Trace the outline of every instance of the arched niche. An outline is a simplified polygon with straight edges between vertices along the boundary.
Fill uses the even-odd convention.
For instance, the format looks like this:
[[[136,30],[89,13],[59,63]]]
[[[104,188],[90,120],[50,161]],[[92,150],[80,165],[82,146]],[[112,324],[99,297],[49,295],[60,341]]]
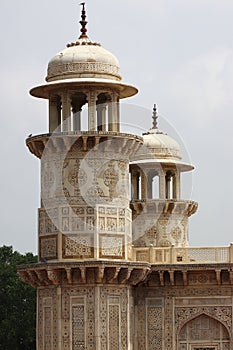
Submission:
[[[226,350],[230,350],[230,344],[231,344],[229,332],[225,325],[218,320],[204,313],[193,318],[183,325],[179,332],[177,342],[177,349],[180,350]]]

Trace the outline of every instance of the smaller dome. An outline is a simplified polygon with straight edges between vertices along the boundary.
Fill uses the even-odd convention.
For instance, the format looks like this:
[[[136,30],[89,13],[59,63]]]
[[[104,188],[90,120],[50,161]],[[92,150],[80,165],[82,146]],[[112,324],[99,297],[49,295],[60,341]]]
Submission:
[[[46,79],[49,82],[58,80],[78,78],[90,78],[109,79],[117,81],[121,80],[119,62],[117,58],[110,52],[100,46],[100,44],[92,42],[88,37],[78,39],[75,43],[68,44],[67,48],[55,55],[50,61],[48,65],[48,73]]]
[[[166,159],[167,158],[179,159],[180,160],[182,158],[179,144],[172,138],[158,129],[150,129],[148,132],[143,134],[144,146],[147,150],[144,155],[145,155],[147,159],[149,157]]]
[[[158,115],[157,114],[157,107],[155,103],[154,105],[152,117],[153,121],[153,125],[151,129],[147,132],[143,134],[143,138],[144,142],[143,146],[137,153],[135,159],[139,160],[154,159],[158,161],[173,161],[179,160],[182,158],[179,144],[172,138],[165,133],[159,130],[157,124]]]
[[[135,164],[139,165],[154,165],[155,167],[163,165],[167,165],[174,166],[181,172],[191,171],[195,168],[190,164],[182,162],[182,158],[181,151],[179,144],[173,138],[169,136],[165,133],[156,128],[151,128],[148,132],[143,134],[143,145],[139,147],[135,155],[131,159],[131,165]]]

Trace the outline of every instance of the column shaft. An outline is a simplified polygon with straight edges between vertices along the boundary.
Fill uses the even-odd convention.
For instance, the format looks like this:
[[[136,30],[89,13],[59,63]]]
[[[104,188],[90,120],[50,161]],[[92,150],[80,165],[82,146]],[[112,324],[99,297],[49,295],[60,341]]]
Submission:
[[[71,110],[71,103],[68,92],[67,91],[62,94],[62,131],[67,132],[67,131],[71,131],[71,120],[70,116]]]
[[[97,93],[94,91],[90,91],[87,98],[88,100],[88,130],[91,131],[95,131],[97,130],[96,105]]]
[[[51,133],[55,131],[55,130],[59,131],[61,130],[57,130],[60,128],[61,120],[61,108],[59,96],[51,96],[49,100],[49,132]]]

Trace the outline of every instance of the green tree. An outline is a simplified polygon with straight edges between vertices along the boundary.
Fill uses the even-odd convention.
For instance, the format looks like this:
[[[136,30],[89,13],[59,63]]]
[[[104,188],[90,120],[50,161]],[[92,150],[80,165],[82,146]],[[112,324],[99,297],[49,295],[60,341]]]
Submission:
[[[21,264],[29,264],[37,262],[37,257],[30,253],[23,255],[16,251],[15,252],[11,246],[2,246],[0,249],[0,350],[32,350],[36,349],[36,292],[35,288],[25,284],[21,281],[17,273],[17,266]]]

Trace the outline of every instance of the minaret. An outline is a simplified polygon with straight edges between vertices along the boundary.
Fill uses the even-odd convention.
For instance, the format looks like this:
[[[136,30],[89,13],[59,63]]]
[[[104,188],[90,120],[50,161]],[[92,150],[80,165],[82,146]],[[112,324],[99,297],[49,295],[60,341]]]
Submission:
[[[33,88],[30,92],[32,96],[49,100],[49,133],[30,137],[26,141],[29,151],[41,160],[41,205],[38,216],[38,232],[39,260],[37,264],[19,268],[19,274],[24,281],[37,288],[37,350],[132,349],[132,287],[144,280],[149,270],[149,263],[132,261],[132,217],[129,198],[129,161],[144,141],[141,137],[120,132],[120,112],[119,103],[121,99],[135,95],[138,91],[135,87],[123,83],[119,71],[119,63],[115,56],[87,36],[85,3],[82,3],[81,34],[78,40],[69,44],[49,62],[46,84]],[[88,130],[81,129],[87,118]],[[87,107],[87,117],[84,111]]]
[[[177,142],[165,133],[159,130],[158,125],[158,117],[156,104],[154,105],[152,117],[152,128],[147,132],[143,134],[143,146],[141,146],[133,157],[130,167],[131,171],[132,191],[132,195],[131,208],[133,212],[133,239],[135,247],[168,247],[184,248],[188,246],[188,218],[197,211],[197,203],[189,200],[181,199],[180,194],[181,185],[180,181],[182,172],[190,171],[194,169],[192,165],[182,162],[180,148]],[[138,260],[150,260],[144,253],[139,250],[135,258]],[[177,254],[176,261],[182,261],[182,257],[176,249]],[[155,262],[157,257],[152,257]]]

